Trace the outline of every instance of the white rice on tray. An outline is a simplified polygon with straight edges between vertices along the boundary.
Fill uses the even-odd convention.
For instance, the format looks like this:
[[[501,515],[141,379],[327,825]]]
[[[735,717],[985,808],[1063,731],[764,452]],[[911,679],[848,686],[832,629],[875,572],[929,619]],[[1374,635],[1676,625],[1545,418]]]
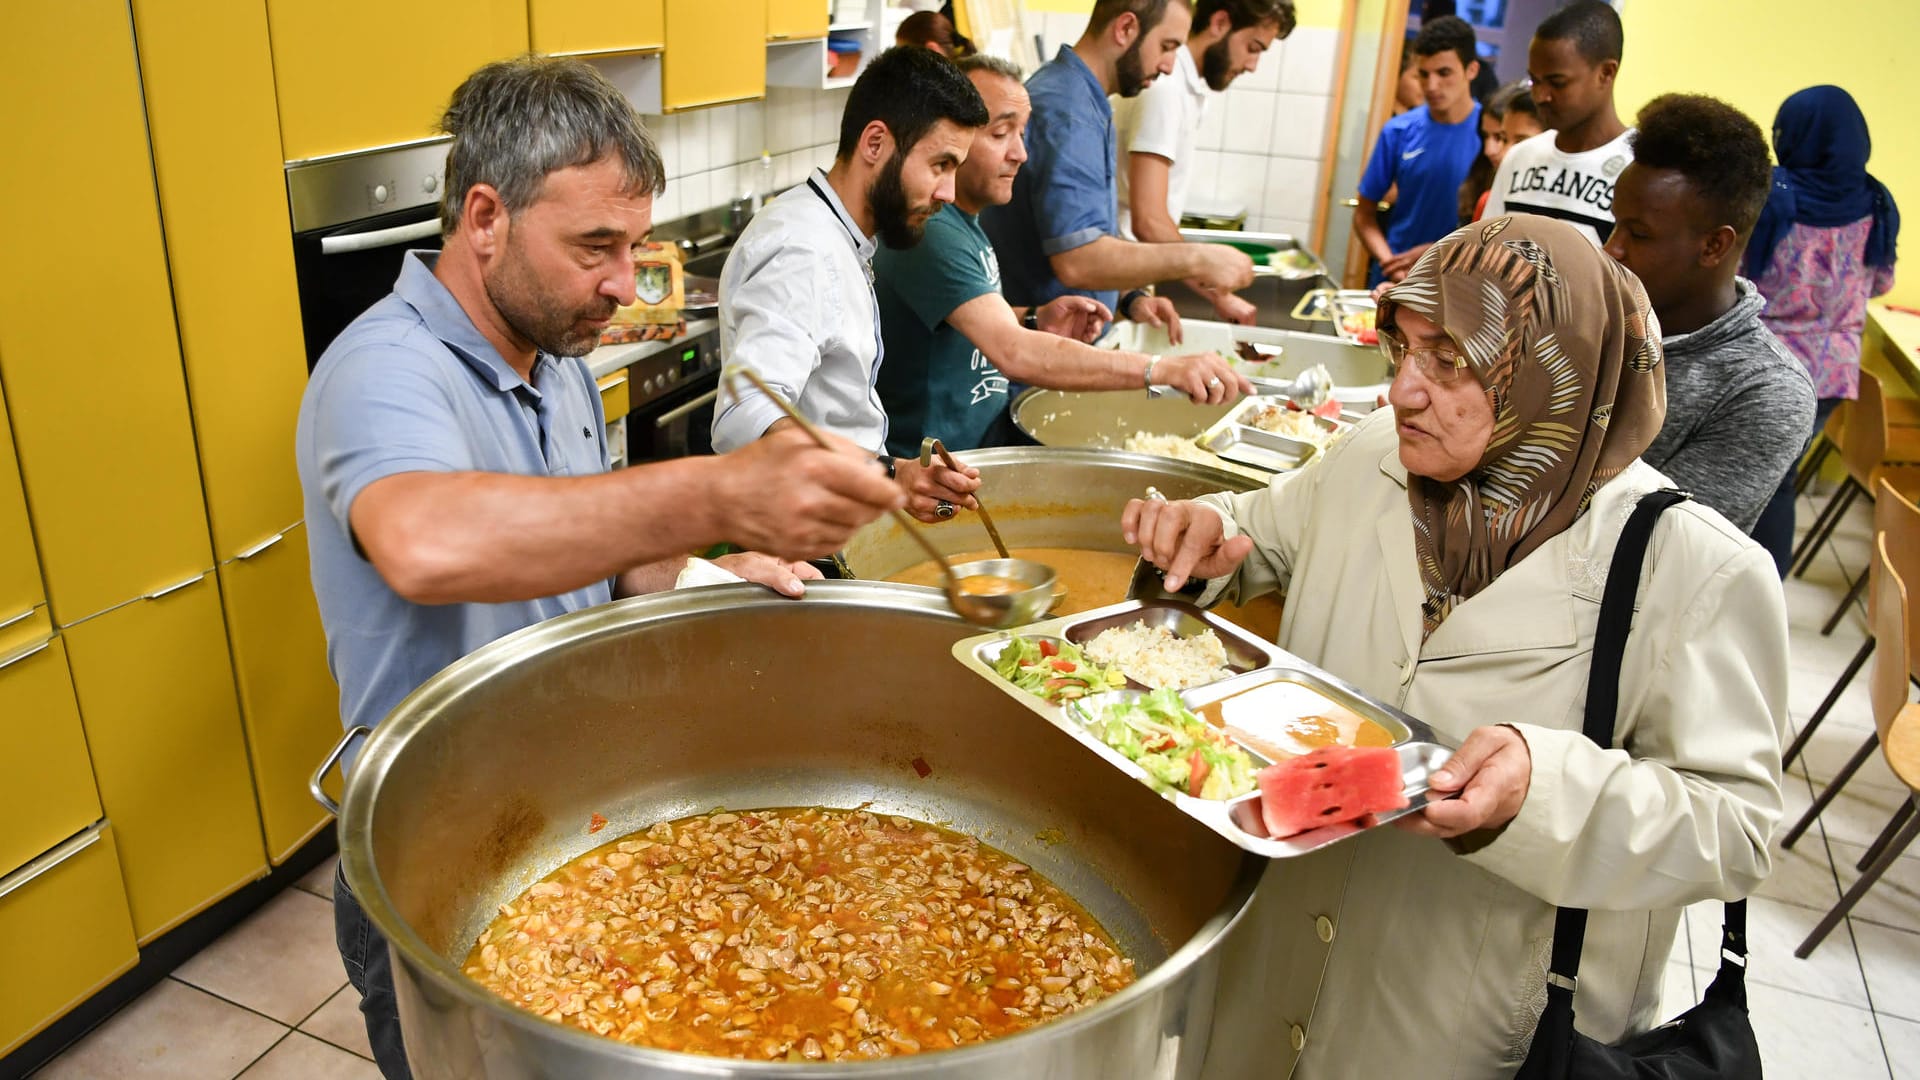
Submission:
[[[1083,647],[1086,657],[1097,664],[1118,668],[1132,680],[1152,688],[1187,689],[1218,681],[1231,675],[1223,643],[1211,629],[1183,639],[1164,626],[1150,626],[1141,620],[1130,625],[1108,629],[1089,640]]]
[[[1138,431],[1124,440],[1123,448],[1127,451],[1166,457],[1212,467],[1262,481],[1271,480],[1271,473],[1229,461],[1198,446],[1191,438],[1168,434]]]

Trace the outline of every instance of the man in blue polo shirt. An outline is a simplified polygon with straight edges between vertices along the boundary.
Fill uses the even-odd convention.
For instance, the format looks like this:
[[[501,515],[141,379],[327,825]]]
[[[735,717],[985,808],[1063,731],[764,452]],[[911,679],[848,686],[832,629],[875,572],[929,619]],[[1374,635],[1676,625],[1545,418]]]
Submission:
[[[311,571],[347,725],[374,725],[424,680],[470,651],[523,627],[623,595],[670,587],[691,552],[725,539],[774,553],[727,559],[733,572],[797,596],[805,569],[789,561],[831,553],[860,525],[905,501],[877,461],[850,445],[823,451],[800,432],[763,439],[733,454],[606,472],[606,436],[596,387],[583,360],[617,306],[634,299],[633,249],[650,231],[652,198],[663,189],[663,163],[629,102],[595,70],[577,61],[529,58],[486,65],[458,88],[440,126],[451,135],[442,212],[444,252],[408,252],[394,292],[348,326],[319,359],[302,403],[295,448],[311,539]],[[341,876],[335,883],[336,935],[350,981],[359,992],[373,1054],[387,1078],[408,1078],[387,951]]]
[[[1132,242],[1119,236],[1116,129],[1108,96],[1135,97],[1157,76],[1171,73],[1192,21],[1190,0],[1097,0],[1082,38],[1039,69],[1026,83],[1033,109],[1025,143],[1030,158],[1015,180],[1011,201],[983,212],[980,220],[997,253],[1007,302],[1019,307],[1037,306],[1069,293],[1093,297],[1119,317],[1168,326],[1175,343],[1180,340],[1171,302],[1140,290],[1157,282],[1188,278],[1208,292],[1240,290],[1252,282],[1252,260],[1232,247],[1213,244]]]
[[[1452,15],[1427,22],[1411,45],[1426,102],[1386,123],[1361,180],[1353,230],[1379,266],[1370,271],[1369,284],[1401,280],[1430,245],[1459,227],[1459,190],[1482,147],[1479,128],[1480,106],[1471,93],[1471,83],[1479,69],[1472,25]],[[1377,205],[1392,189],[1397,191],[1388,223],[1383,230]]]

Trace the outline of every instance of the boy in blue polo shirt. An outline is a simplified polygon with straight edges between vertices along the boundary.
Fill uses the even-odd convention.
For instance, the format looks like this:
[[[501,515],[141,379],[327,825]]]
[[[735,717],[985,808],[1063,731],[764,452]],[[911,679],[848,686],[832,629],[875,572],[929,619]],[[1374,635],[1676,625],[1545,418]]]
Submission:
[[[1369,284],[1401,280],[1426,248],[1459,226],[1458,192],[1481,148],[1480,105],[1471,95],[1471,82],[1479,70],[1473,27],[1457,17],[1444,16],[1425,25],[1412,45],[1426,103],[1390,120],[1383,129],[1359,185],[1359,202],[1354,215],[1354,231],[1378,265],[1369,272]],[[1396,187],[1397,193],[1387,225],[1382,228],[1377,203]]]

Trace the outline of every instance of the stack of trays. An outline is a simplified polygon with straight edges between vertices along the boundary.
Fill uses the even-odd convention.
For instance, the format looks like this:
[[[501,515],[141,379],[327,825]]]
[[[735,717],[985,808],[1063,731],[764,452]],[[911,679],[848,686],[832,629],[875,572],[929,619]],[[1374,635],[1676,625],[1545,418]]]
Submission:
[[[954,645],[955,658],[1077,741],[1107,764],[1147,783],[1147,772],[1102,740],[1087,722],[1109,703],[1140,697],[1149,689],[1139,684],[1060,705],[1021,690],[995,672],[994,663],[1015,637],[1082,646],[1104,631],[1140,623],[1165,628],[1183,639],[1211,629],[1225,647],[1228,676],[1178,693],[1184,705],[1217,726],[1248,754],[1256,769],[1310,748],[1298,743],[1299,718],[1323,718],[1341,733],[1341,744],[1357,734],[1364,745],[1391,745],[1398,755],[1408,808],[1330,825],[1279,839],[1270,838],[1262,819],[1259,790],[1227,800],[1209,800],[1178,792],[1167,797],[1178,809],[1245,850],[1271,858],[1300,856],[1425,807],[1429,777],[1453,752],[1426,724],[1363,694],[1345,682],[1207,612],[1177,600],[1130,601],[1020,628],[965,639]]]
[[[1245,399],[1195,439],[1197,445],[1227,460],[1272,472],[1290,471],[1302,467],[1318,453],[1321,446],[1346,431],[1350,424],[1305,413],[1300,414],[1322,435],[1318,443],[1263,429],[1255,421],[1263,410],[1272,408],[1289,409],[1287,399],[1277,397],[1254,397]]]

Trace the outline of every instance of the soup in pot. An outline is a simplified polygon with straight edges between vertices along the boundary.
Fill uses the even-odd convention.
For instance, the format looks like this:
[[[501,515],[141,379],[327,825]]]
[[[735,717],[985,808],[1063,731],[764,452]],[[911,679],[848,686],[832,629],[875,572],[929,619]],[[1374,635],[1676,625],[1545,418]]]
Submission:
[[[1017,1032],[1092,1004],[1135,980],[1133,963],[1088,913],[1030,868],[971,837],[898,816],[817,807],[710,813],[659,824],[588,852],[502,906],[465,961],[464,973],[499,995],[547,1019],[641,1046],[754,1060],[827,1061],[882,1058],[957,1047]]]

